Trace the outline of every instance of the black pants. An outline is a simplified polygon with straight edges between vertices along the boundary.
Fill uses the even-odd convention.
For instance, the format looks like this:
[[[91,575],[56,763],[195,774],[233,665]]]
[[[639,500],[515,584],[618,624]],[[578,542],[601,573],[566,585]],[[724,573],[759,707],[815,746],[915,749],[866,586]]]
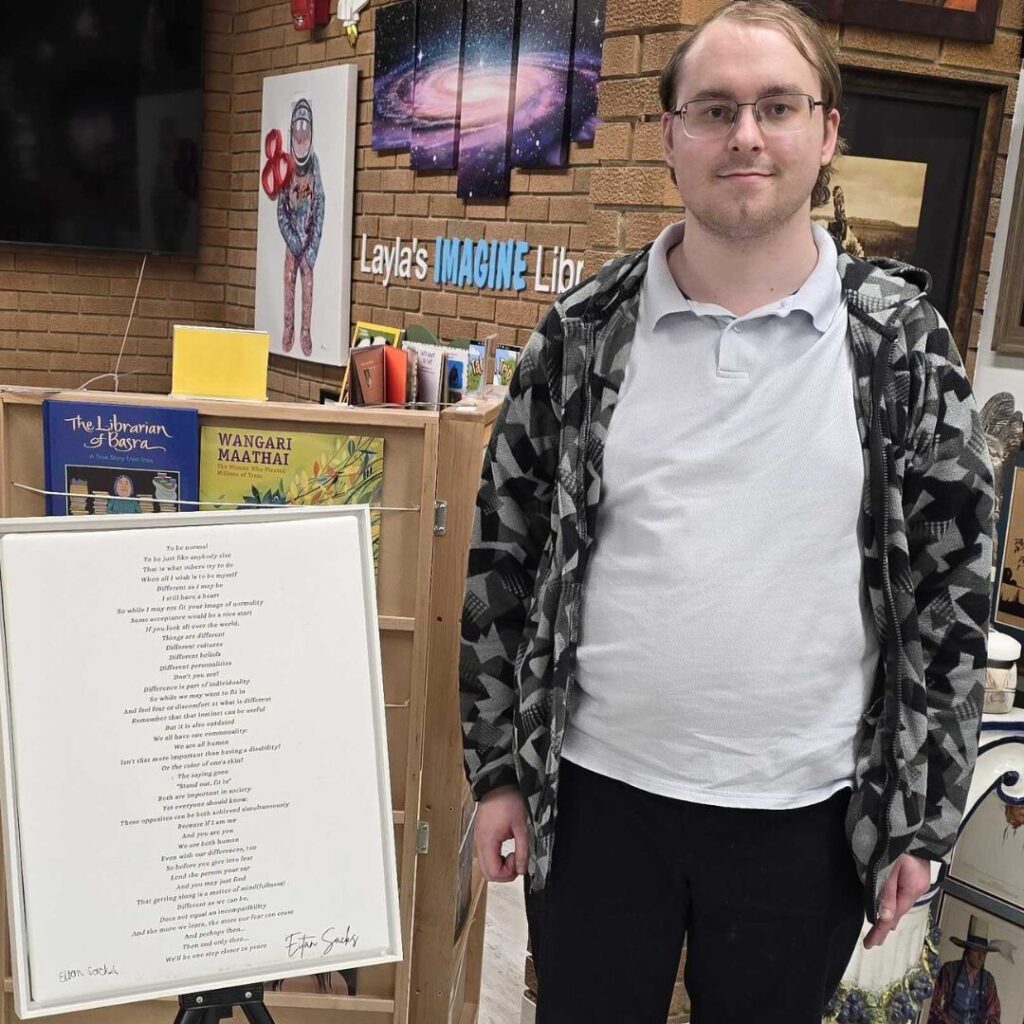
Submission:
[[[687,938],[686,988],[691,999],[694,1024],[821,1024],[823,1008],[838,985],[855,946],[864,919],[861,888],[845,837],[844,817],[850,793],[847,788],[821,804],[787,811],[737,810],[684,802],[651,794],[563,761],[553,863],[545,891],[526,897],[531,943],[538,975],[538,1024],[665,1024],[683,942]]]

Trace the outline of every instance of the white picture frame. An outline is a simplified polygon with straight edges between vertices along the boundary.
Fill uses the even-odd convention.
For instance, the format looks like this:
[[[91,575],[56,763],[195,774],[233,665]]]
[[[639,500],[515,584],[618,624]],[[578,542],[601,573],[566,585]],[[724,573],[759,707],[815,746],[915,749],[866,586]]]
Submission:
[[[260,174],[253,184],[258,193],[255,328],[269,332],[271,353],[307,362],[338,366],[347,363],[351,297],[355,159],[357,123],[358,69],[356,64],[345,64],[264,78],[263,85],[262,118],[259,160]],[[264,184],[264,172],[271,162],[268,183],[274,172],[270,152],[290,151],[290,130],[300,103],[306,103],[312,125],[312,154],[302,176],[304,200],[288,201],[287,209],[297,218],[294,227],[303,232],[310,228],[305,213],[294,213],[301,203],[323,203],[322,224],[312,232],[317,244],[304,250],[312,253],[311,301],[307,319],[306,267],[300,259],[289,264],[289,247],[279,223],[279,193],[272,198]],[[292,335],[286,335],[286,311],[290,294]],[[310,351],[304,349],[304,328],[310,340]]]
[[[60,517],[0,521],[0,793],[16,1013],[23,1019],[382,963],[403,958],[369,510],[363,505],[183,514],[169,526],[154,515],[108,521]],[[203,741],[221,718],[235,716],[251,739],[224,753],[240,754],[230,774],[209,783],[191,756],[219,766],[220,753],[164,755],[157,774],[153,758],[125,753],[166,749],[150,733],[160,729],[149,714],[165,688],[152,686],[151,707],[132,703],[148,680],[213,678],[207,725],[166,725],[163,740]],[[194,579],[223,620],[191,636],[226,636],[206,653],[180,657],[217,658],[202,675],[177,670],[202,667],[148,657],[159,646],[165,658],[177,636],[167,631],[200,596],[113,608],[147,588],[156,595],[160,570],[138,560],[181,550],[185,567],[168,569],[167,594]],[[240,903],[230,938],[210,938],[220,949],[177,955],[195,935],[189,906],[213,907],[206,884],[227,892],[227,903]],[[233,865],[219,878],[167,885],[167,905],[185,913],[166,929],[154,927],[163,914],[143,892],[164,895],[163,883],[176,869],[155,860],[200,846],[181,870],[209,866],[194,875],[219,873],[211,868],[221,852]],[[231,822],[224,852],[191,842],[203,825],[177,821],[189,803],[193,776],[207,807],[208,838],[222,834],[211,826]],[[330,657],[317,657],[314,672],[274,632],[285,621],[289,643],[308,644],[330,622]],[[154,821],[116,817],[150,805]],[[231,792],[243,804],[237,813],[220,800]],[[211,695],[222,691],[250,695],[218,702]],[[226,905],[205,935],[236,911]],[[254,868],[243,868],[234,853],[250,853]],[[109,579],[96,578],[95,566],[108,568]],[[152,936],[140,924],[152,917]]]

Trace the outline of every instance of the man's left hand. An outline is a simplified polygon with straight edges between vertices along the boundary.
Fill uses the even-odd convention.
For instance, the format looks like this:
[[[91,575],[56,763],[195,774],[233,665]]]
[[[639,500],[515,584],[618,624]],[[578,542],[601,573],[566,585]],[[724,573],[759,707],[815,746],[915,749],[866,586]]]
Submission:
[[[895,863],[881,892],[877,922],[864,938],[864,948],[869,949],[881,945],[903,916],[931,886],[931,862],[905,853]]]

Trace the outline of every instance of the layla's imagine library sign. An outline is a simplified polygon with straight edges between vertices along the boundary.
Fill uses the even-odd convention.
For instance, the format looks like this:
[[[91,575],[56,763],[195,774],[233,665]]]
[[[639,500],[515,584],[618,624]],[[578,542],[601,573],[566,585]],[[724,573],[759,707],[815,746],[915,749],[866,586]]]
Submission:
[[[435,283],[492,290],[522,291],[527,287],[528,257],[533,246],[522,240],[481,240],[437,237],[429,248],[416,237],[408,245],[398,236],[391,244],[377,244],[368,249],[367,235],[361,239],[360,270],[380,278],[384,287],[396,280],[431,280]],[[580,283],[585,262],[569,258],[563,246],[547,250],[541,244],[537,249],[533,285],[535,292],[559,294]]]

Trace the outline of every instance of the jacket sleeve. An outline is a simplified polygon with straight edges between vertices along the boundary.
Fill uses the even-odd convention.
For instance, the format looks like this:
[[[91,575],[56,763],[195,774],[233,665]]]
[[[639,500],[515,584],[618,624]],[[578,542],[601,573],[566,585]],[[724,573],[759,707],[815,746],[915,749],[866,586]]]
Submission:
[[[927,783],[924,821],[907,852],[926,859],[944,860],[953,847],[964,811],[978,750],[984,686],[991,593],[993,482],[987,447],[972,392],[950,332],[934,311],[923,352],[915,352],[912,358],[921,360],[916,374],[917,402],[922,411],[914,433],[904,485],[904,504],[912,580],[916,599],[927,694]]]
[[[498,786],[518,783],[513,759],[513,712],[516,695],[515,663],[541,554],[550,530],[550,515],[558,453],[559,427],[552,403],[552,383],[561,379],[550,375],[552,341],[544,328],[558,329],[558,316],[553,311],[535,332],[522,353],[485,454],[471,540],[461,630],[460,669],[460,699],[466,774],[476,800]]]

